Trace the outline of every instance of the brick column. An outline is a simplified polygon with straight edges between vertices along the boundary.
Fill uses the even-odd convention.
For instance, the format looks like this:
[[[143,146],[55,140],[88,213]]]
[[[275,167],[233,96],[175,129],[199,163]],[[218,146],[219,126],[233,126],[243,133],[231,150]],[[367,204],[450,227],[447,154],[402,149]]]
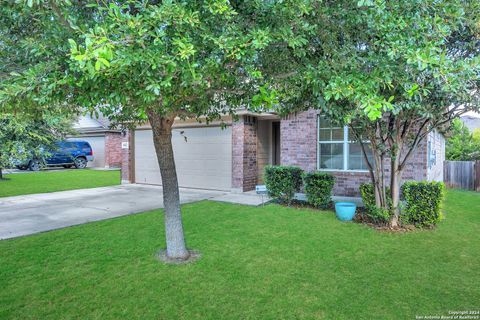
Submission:
[[[121,132],[106,132],[105,137],[105,166],[109,168],[120,168],[122,161],[122,140],[123,140]]]
[[[131,183],[135,183],[134,172],[134,163],[133,159],[134,155],[134,132],[128,130],[125,135],[122,132],[121,141],[121,176],[122,184]],[[123,148],[126,147],[125,143],[128,143],[128,148]]]
[[[243,192],[253,190],[257,182],[257,121],[255,117],[247,116],[243,116],[232,124],[232,187],[234,191]]]

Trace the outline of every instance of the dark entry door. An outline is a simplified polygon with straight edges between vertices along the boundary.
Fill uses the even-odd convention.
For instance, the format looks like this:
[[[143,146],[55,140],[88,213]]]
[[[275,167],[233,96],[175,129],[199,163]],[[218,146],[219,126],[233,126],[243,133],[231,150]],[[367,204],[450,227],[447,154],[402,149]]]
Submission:
[[[272,165],[280,165],[280,122],[272,122]]]

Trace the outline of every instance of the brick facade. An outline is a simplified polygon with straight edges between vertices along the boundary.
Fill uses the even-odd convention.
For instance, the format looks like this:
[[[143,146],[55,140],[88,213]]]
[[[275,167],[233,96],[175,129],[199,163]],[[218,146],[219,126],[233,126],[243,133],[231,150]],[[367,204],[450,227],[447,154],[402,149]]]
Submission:
[[[255,117],[247,116],[242,116],[240,119],[232,123],[232,189],[235,191],[249,191],[254,189],[257,182],[257,122]]]
[[[121,144],[123,139],[121,132],[105,132],[105,167],[110,168],[120,168],[122,163],[122,153]]]
[[[134,176],[134,141],[132,131],[128,130],[124,135],[122,133],[120,147],[122,160],[121,163],[121,177],[122,183],[132,183],[135,181]],[[121,143],[128,143],[128,148],[122,148]]]
[[[316,170],[317,154],[317,118],[318,112],[313,110],[300,113],[292,114],[280,121],[280,160],[282,165],[294,165],[299,166],[306,171],[312,171]]]
[[[232,190],[240,192],[254,190],[256,183],[261,183],[262,166],[272,162],[272,155],[274,142],[272,138],[272,127],[271,123],[259,130],[259,123],[257,117],[244,115],[232,123]],[[297,165],[307,172],[317,171],[318,111],[314,110],[293,114],[280,120],[280,165]],[[420,144],[408,163],[403,173],[402,180],[442,180],[445,141],[439,132],[429,138],[436,150],[437,157],[435,166],[428,166],[427,139]],[[333,194],[341,196],[359,196],[359,188],[361,183],[370,182],[370,176],[368,171],[328,171],[337,178]],[[106,144],[119,145],[123,142],[129,142],[129,149],[120,149],[122,174],[122,182],[135,182],[134,171],[134,139],[130,131],[120,137],[106,137]],[[107,164],[118,163],[118,154],[113,153],[111,158],[107,157]],[[389,158],[385,163],[387,178],[389,174]],[[279,121],[275,119],[266,121]]]
[[[281,164],[298,166],[308,172],[317,170],[317,121],[319,112],[315,110],[308,111],[289,115],[281,121]],[[371,182],[369,172],[361,171],[328,171],[337,178],[333,193],[340,196],[360,196],[359,187],[362,182]],[[427,142],[423,141],[419,146],[407,164],[402,176],[402,180],[427,180]],[[387,180],[389,173],[389,160],[386,160],[385,165],[387,173]]]

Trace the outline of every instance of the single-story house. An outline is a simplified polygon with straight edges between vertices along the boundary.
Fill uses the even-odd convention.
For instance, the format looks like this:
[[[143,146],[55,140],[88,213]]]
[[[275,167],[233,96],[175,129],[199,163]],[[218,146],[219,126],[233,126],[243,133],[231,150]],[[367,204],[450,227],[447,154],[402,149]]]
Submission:
[[[106,118],[102,117],[94,118],[87,115],[79,117],[78,121],[73,126],[74,129],[78,134],[68,137],[67,140],[74,141],[80,140],[89,142],[93,150],[94,161],[88,163],[88,167],[103,168],[117,168],[121,167],[122,159],[122,151],[121,147],[122,139],[122,132],[118,130],[109,129],[110,123]]]
[[[238,120],[227,116],[222,121],[227,125],[222,130],[220,122],[206,124],[188,120],[175,122],[172,139],[179,183],[181,187],[210,189],[242,192],[255,189],[255,185],[264,183],[262,176],[265,165],[296,165],[307,171],[319,170],[329,172],[336,176],[337,180],[333,194],[344,196],[358,196],[360,183],[370,181],[369,174],[358,143],[350,142],[348,128],[332,127],[329,122],[324,120],[315,109],[282,118],[272,113],[251,113],[247,111],[238,111]],[[125,182],[145,184],[161,185],[161,178],[152,139],[152,130],[148,124],[130,131],[125,139],[124,162],[122,178]],[[403,180],[443,180],[443,163],[445,156],[445,141],[443,135],[435,131],[430,134],[426,140],[420,144],[404,172]]]

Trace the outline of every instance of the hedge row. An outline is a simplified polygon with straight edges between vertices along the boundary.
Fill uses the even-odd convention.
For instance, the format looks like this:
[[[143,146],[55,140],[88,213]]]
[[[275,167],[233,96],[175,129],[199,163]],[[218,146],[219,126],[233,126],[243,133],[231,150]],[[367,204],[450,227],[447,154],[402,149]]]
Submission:
[[[378,223],[387,223],[390,219],[391,215],[389,210],[382,208],[376,207],[374,188],[372,183],[362,183],[360,186],[360,191],[363,203],[365,207],[366,214],[373,222]],[[386,192],[387,196],[390,194],[390,188],[387,188]],[[391,203],[391,198],[388,197],[389,207]]]
[[[441,204],[443,200],[445,187],[443,182],[415,182],[405,182],[402,186],[402,192],[405,203],[402,212],[401,218],[404,223],[414,224],[418,226],[426,227],[434,225],[441,220]]]
[[[441,206],[444,196],[444,184],[440,182],[429,182],[423,181],[419,182],[413,181],[407,181],[402,186],[403,204],[401,207],[401,221],[405,224],[413,224],[417,226],[424,227],[432,226],[439,222],[441,218]],[[360,185],[360,190],[363,202],[365,206],[367,216],[377,223],[384,223],[388,222],[391,216],[391,211],[375,207],[375,198],[373,186],[370,182]],[[389,188],[387,188],[387,195],[391,194]],[[391,201],[389,197],[389,207],[391,207]]]
[[[329,206],[331,202],[332,191],[335,181],[335,177],[327,173],[318,172],[308,173],[304,173],[301,168],[293,166],[266,166],[265,171],[264,179],[270,197],[280,200],[282,202],[289,204],[294,200],[295,193],[300,191],[303,185],[308,202],[313,206],[321,208],[325,208]]]
[[[332,199],[331,201],[332,192],[335,182],[335,177],[331,174],[319,172],[314,172],[310,173],[306,173],[303,175],[304,187],[305,194],[306,194],[308,203],[315,207],[322,208],[326,208],[331,205]]]
[[[277,199],[284,203],[291,204],[294,198],[296,192],[301,191],[302,186],[306,195],[308,203],[315,207],[324,208],[330,206],[333,187],[335,183],[335,177],[329,173],[320,172],[304,173],[301,168],[293,166],[266,166],[265,171],[264,180],[270,197]],[[401,208],[401,222],[408,224],[413,224],[424,227],[436,224],[441,218],[440,206],[444,196],[444,184],[440,182],[405,182],[402,187],[403,200],[403,204]],[[375,200],[374,189],[372,183],[365,183],[360,185],[360,192],[366,209],[366,213],[375,223],[385,223],[389,221],[391,217],[390,210],[375,207]],[[391,207],[391,199],[388,199],[389,207]],[[389,187],[385,193],[390,194]]]
[[[266,166],[265,171],[264,179],[268,192],[269,196],[282,202],[290,204],[294,198],[295,193],[299,191],[302,185],[302,175],[303,171],[301,168],[292,166]]]

